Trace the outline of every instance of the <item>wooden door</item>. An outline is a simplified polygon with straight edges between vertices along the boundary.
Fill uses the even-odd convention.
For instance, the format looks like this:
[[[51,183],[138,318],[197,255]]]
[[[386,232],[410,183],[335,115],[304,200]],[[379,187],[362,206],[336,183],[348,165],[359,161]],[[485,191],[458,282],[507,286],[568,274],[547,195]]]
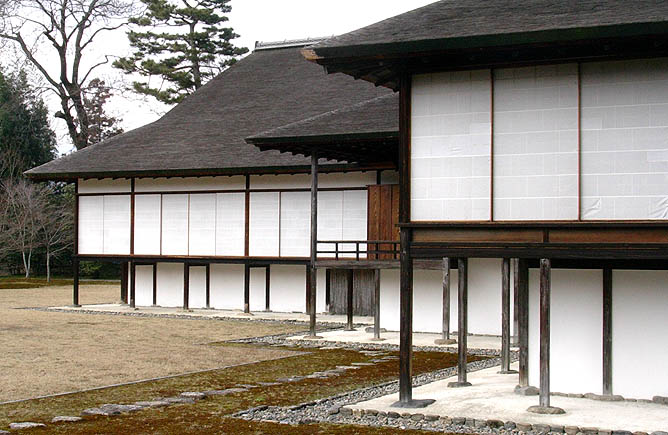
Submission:
[[[386,184],[384,185],[372,185],[368,186],[368,225],[367,236],[368,240],[387,240],[398,241],[400,232],[397,226],[399,218],[399,185],[395,184]],[[369,259],[392,259],[394,254],[386,253],[382,253],[377,255],[370,255]],[[379,250],[393,250],[393,245],[379,245]],[[372,250],[376,248],[372,245],[368,248]]]

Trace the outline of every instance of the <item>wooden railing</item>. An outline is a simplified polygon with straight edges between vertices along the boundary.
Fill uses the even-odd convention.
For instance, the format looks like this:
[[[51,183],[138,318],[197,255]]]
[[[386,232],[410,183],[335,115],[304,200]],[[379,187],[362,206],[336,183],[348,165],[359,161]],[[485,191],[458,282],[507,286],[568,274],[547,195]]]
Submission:
[[[317,256],[320,258],[333,258],[337,260],[342,259],[350,260],[354,258],[357,260],[363,259],[376,260],[399,260],[400,241],[378,240],[317,240]],[[333,245],[333,249],[321,249],[321,245]]]

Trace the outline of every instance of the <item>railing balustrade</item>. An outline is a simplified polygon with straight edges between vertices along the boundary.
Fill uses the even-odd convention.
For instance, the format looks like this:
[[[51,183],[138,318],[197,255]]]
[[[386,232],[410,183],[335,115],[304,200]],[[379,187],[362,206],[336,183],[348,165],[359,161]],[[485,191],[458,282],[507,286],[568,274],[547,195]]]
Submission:
[[[344,259],[348,260],[353,259],[358,260],[399,260],[399,254],[400,242],[388,240],[317,240],[317,257],[340,260]],[[333,249],[321,248],[321,245],[333,245]]]

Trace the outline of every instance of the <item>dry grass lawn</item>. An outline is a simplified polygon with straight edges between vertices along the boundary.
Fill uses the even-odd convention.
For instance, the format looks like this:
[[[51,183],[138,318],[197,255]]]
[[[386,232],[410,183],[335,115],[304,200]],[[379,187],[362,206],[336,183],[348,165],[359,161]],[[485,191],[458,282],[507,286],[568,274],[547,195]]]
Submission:
[[[293,354],[286,350],[225,346],[210,346],[206,343],[250,336],[257,336],[304,330],[299,326],[253,322],[144,318],[122,316],[45,312],[17,308],[66,305],[71,303],[71,285],[26,289],[0,289],[0,398],[0,402],[132,381],[276,358]],[[80,291],[82,304],[118,302],[119,285],[83,285]]]

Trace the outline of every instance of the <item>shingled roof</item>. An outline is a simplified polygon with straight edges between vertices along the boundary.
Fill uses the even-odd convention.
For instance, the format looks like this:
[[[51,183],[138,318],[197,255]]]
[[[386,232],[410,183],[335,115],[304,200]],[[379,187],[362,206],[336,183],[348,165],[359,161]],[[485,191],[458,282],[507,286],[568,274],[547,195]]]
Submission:
[[[302,45],[256,50],[204,86],[155,122],[109,139],[30,170],[26,174],[33,179],[72,179],[77,177],[207,175],[236,173],[267,172],[307,167],[311,162],[305,158],[273,151],[262,152],[245,142],[244,138],[274,128],[388,94],[388,90],[357,81],[345,75],[326,75],[319,66],[304,60],[300,53]]]
[[[446,53],[458,50],[468,50],[467,59],[472,63],[484,64],[478,55],[480,49],[494,47],[510,47],[528,45],[553,45],[598,39],[627,38],[668,34],[668,2],[649,0],[588,0],[566,1],[542,0],[442,0],[414,10],[316,44],[304,50],[305,56],[327,67],[330,72],[342,71],[371,81],[394,75],[387,68],[394,58],[420,57],[422,61],[430,53]],[[608,47],[592,49],[593,54],[602,55]],[[367,74],[375,65],[380,70],[384,68],[384,73]],[[571,59],[579,57],[581,53],[568,51]],[[450,65],[461,59],[445,59]]]

